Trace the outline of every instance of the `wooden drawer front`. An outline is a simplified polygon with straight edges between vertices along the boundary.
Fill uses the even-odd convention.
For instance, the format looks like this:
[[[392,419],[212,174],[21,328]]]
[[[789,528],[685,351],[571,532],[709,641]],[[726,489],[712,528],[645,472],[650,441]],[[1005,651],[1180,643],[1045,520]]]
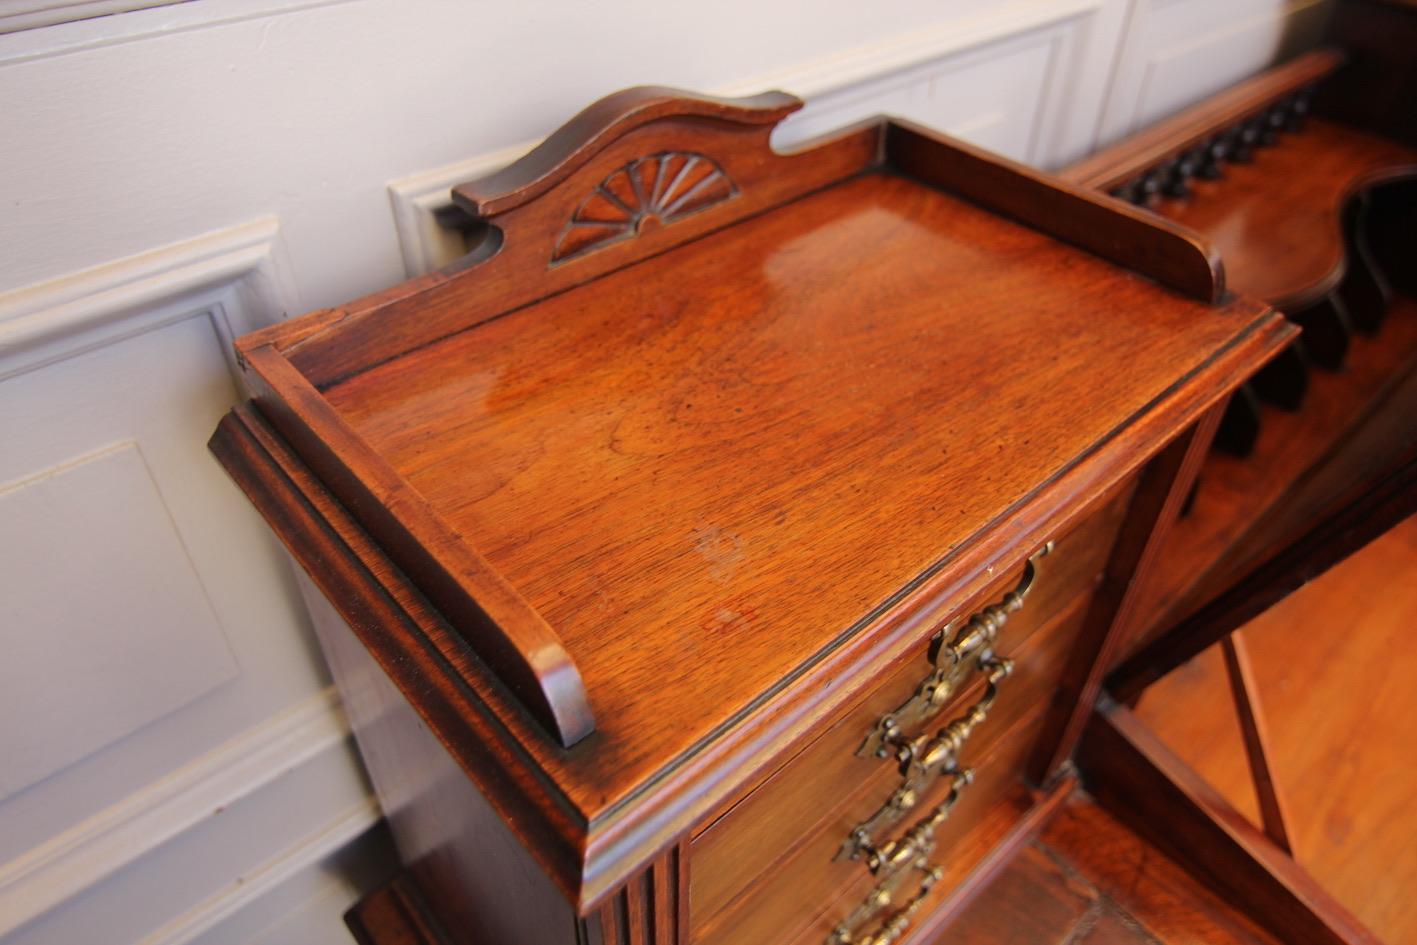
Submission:
[[[843,918],[854,904],[852,891],[870,888],[870,873],[860,860],[836,859],[843,842],[856,826],[878,809],[900,779],[897,769],[882,763],[860,788],[846,796],[828,791],[798,796],[784,814],[811,807],[823,814],[811,833],[786,850],[764,873],[752,878],[751,888],[713,914],[701,910],[692,893],[694,881],[707,879],[707,868],[735,868],[721,859],[701,861],[697,844],[690,852],[690,919],[694,943],[748,945],[758,941],[779,941],[799,923],[834,904],[841,905]],[[985,766],[995,764],[989,754],[1007,754],[1010,776],[1020,774],[1033,737],[1033,728],[1020,728],[1022,721],[1046,710],[1092,595],[1086,590],[1071,601],[1056,618],[1010,653],[1016,668],[999,687],[999,695],[986,720],[961,751],[963,764],[975,766],[976,776],[936,832],[935,860],[948,856],[949,842],[969,821],[969,811],[994,792]],[[948,795],[950,778],[936,778],[913,813],[883,835],[897,838]],[[779,919],[778,936],[739,936],[734,929],[757,928],[765,914]],[[964,691],[967,705],[983,694],[982,682]]]
[[[694,866],[690,878],[690,904],[697,919],[708,920],[747,888],[787,850],[818,830],[832,809],[822,799],[838,800],[855,793],[864,782],[873,784],[877,803],[888,797],[899,776],[890,760],[858,756],[857,750],[880,717],[902,705],[930,669],[928,640],[922,640],[919,649],[887,676],[887,680],[754,791],[705,830],[692,843]],[[1054,551],[1043,559],[1036,584],[1021,610],[1012,614],[1000,633],[995,650],[1008,657],[1063,607],[1093,586],[1102,569],[1125,510],[1130,489],[1123,489],[1081,524],[1056,542]],[[1017,584],[1023,566],[1004,575],[949,617],[967,616],[996,601]],[[961,689],[925,728],[936,729],[979,695],[984,685],[977,679]],[[1010,692],[1002,702],[1020,699],[1021,680],[1009,678],[1004,685]],[[987,722],[984,729],[999,727]]]
[[[834,835],[806,845],[759,882],[758,888],[703,927],[694,922],[694,945],[770,945],[791,940],[826,945],[833,929],[861,903],[877,882],[860,863],[831,860],[838,841]],[[936,831],[932,862],[946,866],[948,874],[959,875],[951,853],[996,803],[1007,803],[1009,790],[1022,782],[1023,771],[1048,706],[1041,704],[1033,706],[987,751],[969,759],[977,774],[973,783],[961,793],[948,818]],[[854,823],[849,815],[834,819],[833,826],[843,834]],[[935,805],[949,792],[943,784],[928,803]],[[885,920],[883,915],[868,925],[862,939]],[[907,886],[902,897],[908,900],[914,886]]]

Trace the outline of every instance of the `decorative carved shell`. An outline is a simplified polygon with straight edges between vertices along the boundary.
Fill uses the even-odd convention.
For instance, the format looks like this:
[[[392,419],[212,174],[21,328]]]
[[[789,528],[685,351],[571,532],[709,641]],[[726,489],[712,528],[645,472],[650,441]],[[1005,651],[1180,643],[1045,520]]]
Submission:
[[[732,198],[738,189],[715,161],[701,154],[686,152],[665,152],[637,159],[616,170],[602,181],[581,204],[561,234],[551,258],[555,264],[637,235],[649,221],[667,224]]]

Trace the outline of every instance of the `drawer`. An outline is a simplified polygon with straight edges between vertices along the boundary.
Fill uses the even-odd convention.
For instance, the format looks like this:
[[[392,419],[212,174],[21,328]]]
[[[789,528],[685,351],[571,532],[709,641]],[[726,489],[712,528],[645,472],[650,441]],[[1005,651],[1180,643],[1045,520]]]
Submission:
[[[818,824],[830,811],[822,799],[836,801],[855,792],[867,778],[878,777],[891,766],[878,758],[857,756],[858,748],[881,716],[897,708],[913,693],[930,668],[929,639],[922,639],[918,649],[888,673],[885,681],[760,786],[697,836],[691,848],[695,866],[690,875],[689,896],[694,915],[706,921],[744,890],[786,850],[818,829]],[[1000,633],[995,649],[1007,656],[1059,610],[1092,586],[1103,568],[1131,491],[1123,487],[1086,519],[1056,542],[1053,552],[1041,560],[1037,579],[1021,610],[1012,614]],[[998,600],[1018,583],[1022,564],[943,618],[965,617]],[[962,690],[924,727],[936,728],[977,693]]]
[[[729,908],[706,928],[694,932],[695,945],[770,945],[791,940],[826,945],[833,929],[861,903],[877,882],[860,863],[832,861],[836,842],[809,845],[781,863],[761,883],[761,889]],[[967,846],[961,842],[979,824],[994,805],[1004,800],[1012,788],[1022,783],[1024,769],[1048,708],[1041,704],[1034,706],[992,746],[992,750],[969,758],[977,773],[974,782],[965,790],[935,833],[936,847],[931,862],[951,865],[952,851]],[[942,787],[930,800],[931,805],[938,803],[948,791]],[[851,825],[848,817],[836,825],[843,834]]]
[[[870,875],[863,861],[838,858],[839,849],[855,827],[876,812],[902,779],[892,763],[872,758],[873,763],[858,788],[843,799],[820,793],[817,799],[797,799],[800,806],[830,798],[811,833],[773,852],[768,869],[754,878],[747,891],[713,914],[702,912],[691,897],[691,916],[696,942],[725,944],[755,941],[735,934],[744,922],[755,923],[767,915],[774,921],[805,921],[815,909],[836,899],[841,890]],[[964,798],[989,793],[978,759],[986,759],[1008,738],[1033,740],[1018,728],[1021,720],[1045,709],[1058,682],[1068,653],[1083,622],[1091,593],[1085,589],[1044,627],[1008,655],[1015,663],[1014,671],[999,684],[998,697],[961,751],[963,764],[976,766],[977,781],[962,792],[961,802],[938,832],[937,855],[945,855],[952,832],[965,809]],[[936,778],[915,809],[892,828],[880,831],[880,838],[899,836],[948,794],[950,778]],[[961,714],[984,693],[984,684],[980,680],[964,691],[965,701],[955,714],[946,713],[940,724]],[[691,850],[690,885],[708,868],[695,847]],[[1029,745],[1010,746],[1009,750],[1019,752],[1018,769],[1023,765]],[[777,926],[779,932],[787,933],[792,925]],[[713,861],[713,868],[725,868],[720,861]]]

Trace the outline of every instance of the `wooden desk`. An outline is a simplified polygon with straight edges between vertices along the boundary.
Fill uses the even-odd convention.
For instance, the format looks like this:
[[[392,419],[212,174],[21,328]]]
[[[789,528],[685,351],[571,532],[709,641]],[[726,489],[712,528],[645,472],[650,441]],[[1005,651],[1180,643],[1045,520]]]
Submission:
[[[787,156],[768,148],[772,125],[800,104],[780,93],[734,102],[641,88],[598,102],[508,170],[454,191],[481,224],[482,246],[453,269],[245,337],[237,346],[256,398],[224,419],[211,446],[304,569],[316,624],[407,870],[395,886],[354,913],[352,925],[367,942],[857,943],[926,940],[1034,833],[1074,786],[1067,764],[1136,606],[1136,590],[1182,505],[1229,395],[1294,339],[1296,329],[1264,304],[1228,294],[1206,242],[1150,214],[902,122],[879,119]]]

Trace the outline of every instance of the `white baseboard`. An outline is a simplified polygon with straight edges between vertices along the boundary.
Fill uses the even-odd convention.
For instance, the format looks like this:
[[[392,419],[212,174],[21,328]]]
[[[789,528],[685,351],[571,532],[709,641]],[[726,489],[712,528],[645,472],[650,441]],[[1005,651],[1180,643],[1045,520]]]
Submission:
[[[211,934],[243,910],[251,907],[288,884],[296,883],[301,874],[318,867],[330,855],[345,848],[378,822],[380,813],[376,800],[371,796],[335,815],[331,821],[278,854],[255,870],[243,875],[212,896],[184,912],[134,945],[187,945]],[[339,908],[328,917],[338,923]]]
[[[0,938],[39,917],[141,859],[149,853],[220,814],[230,806],[261,791],[296,768],[323,763],[348,751],[349,728],[332,686],[60,834],[0,867]],[[282,870],[291,871],[368,828],[379,817],[373,799],[369,798],[284,849],[271,867],[260,872],[266,885],[277,881]],[[225,904],[203,904],[175,928],[190,929],[193,936],[245,901],[240,889],[229,891]]]
[[[247,332],[299,310],[298,297],[275,220],[269,218],[226,228],[89,269],[0,294],[0,379],[54,362],[190,316],[197,309],[222,310],[217,327],[229,357],[232,335]]]

